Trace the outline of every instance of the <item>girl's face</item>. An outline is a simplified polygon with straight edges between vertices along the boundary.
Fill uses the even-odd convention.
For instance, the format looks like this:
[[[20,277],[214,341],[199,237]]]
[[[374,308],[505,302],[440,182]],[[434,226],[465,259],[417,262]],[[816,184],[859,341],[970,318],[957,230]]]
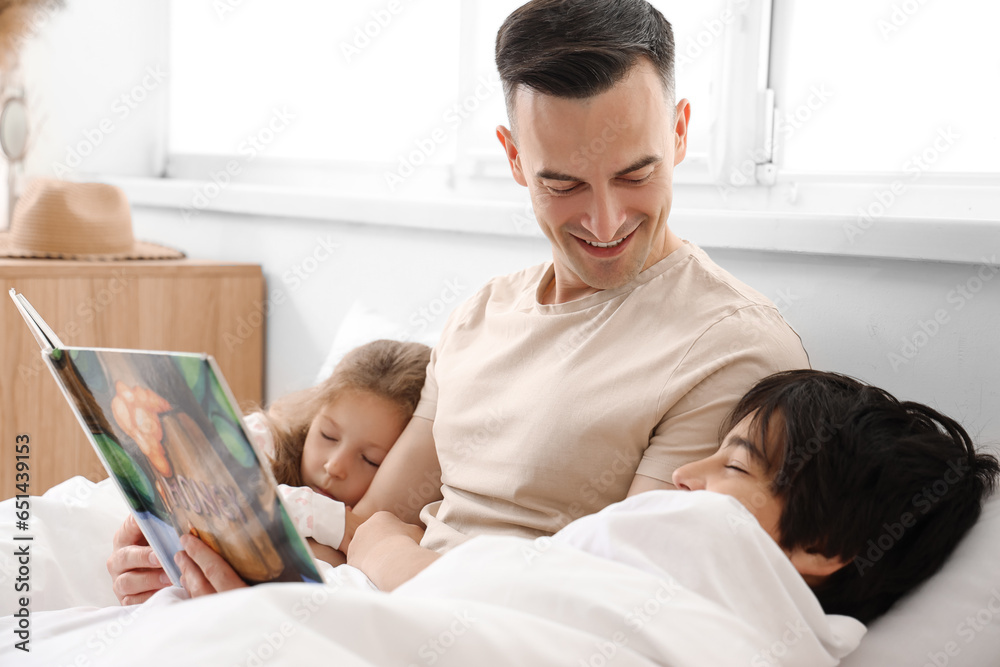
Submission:
[[[304,446],[301,467],[303,482],[317,492],[340,501],[351,508],[359,501],[367,490],[378,468],[406,425],[406,420],[400,408],[393,402],[365,391],[345,392],[318,413],[309,427]]]

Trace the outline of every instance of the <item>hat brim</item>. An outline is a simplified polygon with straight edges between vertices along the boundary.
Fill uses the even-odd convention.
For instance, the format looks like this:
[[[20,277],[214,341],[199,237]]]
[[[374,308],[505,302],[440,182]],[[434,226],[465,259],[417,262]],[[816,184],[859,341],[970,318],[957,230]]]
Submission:
[[[135,240],[131,250],[121,253],[83,254],[51,253],[42,253],[35,251],[20,249],[12,245],[9,232],[0,232],[0,257],[12,258],[96,261],[181,259],[187,256],[182,251],[157,244]]]

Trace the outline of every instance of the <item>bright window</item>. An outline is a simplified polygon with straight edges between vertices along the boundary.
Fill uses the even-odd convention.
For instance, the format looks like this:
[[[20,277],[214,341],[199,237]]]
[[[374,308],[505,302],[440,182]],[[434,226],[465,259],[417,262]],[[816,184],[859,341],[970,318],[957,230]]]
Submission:
[[[906,172],[921,169],[931,172],[999,172],[996,156],[1000,153],[1000,127],[995,118],[1000,104],[1000,50],[995,33],[1000,20],[1000,4],[992,0],[952,0],[948,2],[843,0],[835,3],[802,2],[776,3],[780,27],[776,29],[772,76],[779,112],[779,168],[794,172]]]

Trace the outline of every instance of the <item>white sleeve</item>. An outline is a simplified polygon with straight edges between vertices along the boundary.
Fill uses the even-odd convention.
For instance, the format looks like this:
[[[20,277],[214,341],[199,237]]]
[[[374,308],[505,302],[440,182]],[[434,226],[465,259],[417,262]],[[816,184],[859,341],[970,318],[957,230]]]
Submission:
[[[296,487],[280,484],[278,488],[293,524],[303,537],[310,537],[323,544],[338,550],[344,537],[345,523],[345,507],[343,503],[318,493],[307,487]]]
[[[247,415],[243,418],[244,425],[258,452],[268,458],[273,457],[275,448],[272,434],[266,423],[266,418],[262,412],[254,412]]]

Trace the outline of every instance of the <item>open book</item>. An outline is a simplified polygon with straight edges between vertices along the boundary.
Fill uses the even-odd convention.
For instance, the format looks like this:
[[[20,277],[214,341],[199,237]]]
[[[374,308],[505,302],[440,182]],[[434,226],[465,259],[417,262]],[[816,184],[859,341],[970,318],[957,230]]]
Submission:
[[[323,581],[308,546],[293,526],[279,496],[270,467],[254,447],[244,427],[240,411],[214,359],[210,355],[72,347],[65,346],[23,296],[10,289],[10,294],[39,344],[45,364],[49,367],[108,473],[120,489],[142,531],[173,583],[180,586],[180,573],[172,558],[180,548],[179,535],[193,533],[221,554],[248,585],[273,581]]]

